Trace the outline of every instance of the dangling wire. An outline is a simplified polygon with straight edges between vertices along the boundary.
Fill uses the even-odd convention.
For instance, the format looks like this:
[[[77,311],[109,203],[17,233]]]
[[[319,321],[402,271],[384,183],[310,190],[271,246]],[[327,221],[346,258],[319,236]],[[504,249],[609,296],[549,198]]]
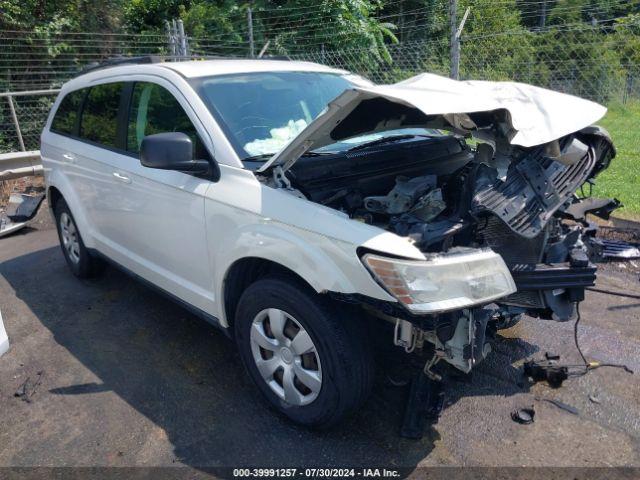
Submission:
[[[583,353],[578,340],[578,327],[581,317],[579,306],[579,302],[576,302],[576,320],[574,324],[574,340],[576,348],[582,359],[584,365],[565,365],[570,368],[584,367],[584,371],[572,373],[572,376],[579,376],[584,375],[591,370],[602,367],[621,368],[631,374],[635,373],[630,368],[623,364],[606,363],[602,363],[595,361],[589,362]]]
[[[579,302],[576,302],[576,320],[574,324],[574,339],[575,345],[581,357],[584,364],[588,369],[589,362],[587,362],[586,358],[581,349],[579,344],[578,335],[578,326],[581,319],[580,309],[579,306]]]

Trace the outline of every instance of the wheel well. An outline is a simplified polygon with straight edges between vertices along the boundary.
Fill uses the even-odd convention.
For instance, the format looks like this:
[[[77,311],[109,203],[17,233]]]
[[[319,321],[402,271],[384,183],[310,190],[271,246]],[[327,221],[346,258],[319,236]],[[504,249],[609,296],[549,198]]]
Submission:
[[[60,191],[55,187],[49,187],[48,194],[49,205],[52,210],[55,210],[55,206],[58,200],[59,200],[63,197]]]
[[[230,326],[233,324],[237,307],[242,294],[251,284],[264,277],[270,275],[280,275],[291,279],[308,287],[311,291],[316,292],[309,283],[292,270],[278,263],[261,258],[253,257],[248,257],[236,261],[228,270],[224,280],[224,304],[227,321]]]

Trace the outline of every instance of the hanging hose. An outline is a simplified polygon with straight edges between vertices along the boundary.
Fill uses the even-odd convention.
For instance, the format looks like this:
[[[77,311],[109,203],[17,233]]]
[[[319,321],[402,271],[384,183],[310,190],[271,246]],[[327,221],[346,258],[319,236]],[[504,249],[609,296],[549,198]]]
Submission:
[[[588,287],[585,289],[596,292],[615,296],[619,296],[629,298],[636,299],[640,300],[640,295],[636,295],[622,292],[618,292],[607,290],[598,289],[590,287]]]

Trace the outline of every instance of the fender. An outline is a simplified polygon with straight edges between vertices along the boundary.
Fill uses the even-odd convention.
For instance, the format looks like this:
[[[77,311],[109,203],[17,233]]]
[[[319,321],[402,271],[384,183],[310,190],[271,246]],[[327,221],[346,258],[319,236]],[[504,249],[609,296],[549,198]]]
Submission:
[[[223,302],[218,300],[224,298],[224,280],[230,267],[238,260],[249,257],[265,259],[279,264],[298,274],[317,292],[359,293],[377,299],[393,302],[397,300],[379,286],[360,260],[356,249],[362,247],[406,258],[424,259],[424,255],[413,245],[391,233],[350,219],[343,214],[278,189],[262,185],[251,171],[221,165],[221,180],[206,191],[205,208],[209,247],[209,260],[213,274],[212,285],[217,307],[216,316],[226,325]],[[234,198],[234,203],[229,203],[228,198]]]
[[[356,252],[356,246],[316,234],[312,234],[278,222],[272,221],[267,223],[251,224],[242,227],[235,232],[226,236],[224,244],[218,246],[213,250],[217,292],[217,299],[224,299],[224,282],[229,270],[236,261],[249,257],[265,259],[279,264],[298,274],[318,293],[330,291],[344,293],[358,293],[386,301],[397,301],[376,283],[361,263]],[[218,301],[219,308],[218,317],[224,326],[228,325],[222,301]]]

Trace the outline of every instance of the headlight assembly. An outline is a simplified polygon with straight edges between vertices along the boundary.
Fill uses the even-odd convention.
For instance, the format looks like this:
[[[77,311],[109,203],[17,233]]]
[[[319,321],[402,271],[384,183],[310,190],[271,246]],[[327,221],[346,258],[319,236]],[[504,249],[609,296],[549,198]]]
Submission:
[[[464,308],[473,305],[484,304],[517,291],[512,277],[501,256],[488,249],[468,252],[436,255],[424,261],[400,260],[367,253],[361,258],[364,264],[382,286],[407,308],[414,313],[433,313]]]

